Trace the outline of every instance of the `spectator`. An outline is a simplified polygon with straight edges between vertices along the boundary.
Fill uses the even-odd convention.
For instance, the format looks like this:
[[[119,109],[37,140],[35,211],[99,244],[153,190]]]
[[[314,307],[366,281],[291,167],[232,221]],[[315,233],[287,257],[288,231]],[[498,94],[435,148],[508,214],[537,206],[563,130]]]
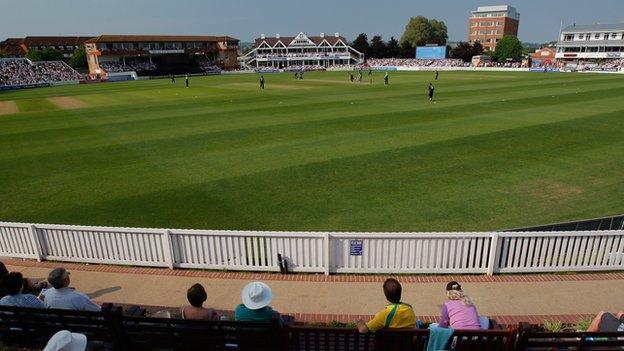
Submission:
[[[454,329],[467,330],[477,330],[481,329],[479,318],[476,307],[465,293],[463,292],[460,284],[454,281],[452,281],[446,285],[446,294],[447,300],[442,306],[441,314],[439,322],[439,327],[444,328],[450,327]]]
[[[30,279],[24,278],[23,293],[38,295],[43,288],[47,287],[47,282],[43,281],[44,282],[36,282]],[[7,294],[2,283],[3,279],[9,274],[8,270],[4,264],[4,263],[0,261],[0,298],[4,297]]]
[[[101,307],[93,302],[83,293],[75,291],[74,289],[69,287],[70,281],[70,273],[64,268],[55,268],[48,274],[48,281],[52,287],[41,292],[40,298],[51,308],[85,311],[101,311]]]
[[[183,319],[192,320],[212,320],[218,317],[213,309],[209,308],[204,308],[203,305],[207,298],[207,294],[204,288],[201,284],[197,283],[190,287],[187,291],[187,298],[191,306],[185,306],[181,308],[181,315]]]
[[[594,319],[587,330],[587,331],[592,332],[620,332],[624,331],[624,312],[620,312],[615,316],[608,312],[601,311]]]
[[[268,306],[272,300],[272,291],[270,287],[264,283],[260,282],[251,282],[244,287],[242,291],[242,299],[243,303],[237,306],[235,310],[235,320],[238,321],[265,322],[270,322],[275,317],[279,317],[279,313]]]
[[[401,302],[402,286],[395,278],[388,278],[383,285],[383,291],[386,298],[389,303],[384,310],[379,312],[369,321],[365,323],[361,320],[357,320],[357,327],[360,333],[374,332],[383,329],[393,329],[414,328],[416,321],[415,315],[411,306]]]
[[[83,334],[76,333],[72,333],[66,330],[61,330],[51,337],[43,351],[82,351],[86,350],[87,346],[87,337]]]
[[[27,307],[34,308],[47,308],[46,304],[37,298],[35,295],[24,293],[24,286],[26,281],[20,272],[11,272],[4,277],[2,281],[2,290],[6,292],[6,295],[0,299],[0,306],[6,306]]]

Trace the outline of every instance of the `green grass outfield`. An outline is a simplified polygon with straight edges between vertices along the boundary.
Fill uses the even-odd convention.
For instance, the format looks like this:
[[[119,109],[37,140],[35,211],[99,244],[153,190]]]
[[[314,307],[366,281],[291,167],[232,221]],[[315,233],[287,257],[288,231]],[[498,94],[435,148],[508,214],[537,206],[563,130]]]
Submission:
[[[164,80],[57,87],[0,93],[0,220],[48,223],[212,229],[359,231],[462,231],[502,229],[624,213],[624,75],[580,74],[441,72],[435,104],[427,103],[426,88],[434,73],[391,73],[391,86],[383,87],[381,73],[376,73],[374,84],[349,84],[345,72],[329,73],[306,73],[304,81],[294,81],[291,74],[267,74],[267,90],[259,92],[257,75],[231,75],[191,78],[191,88],[185,89],[181,78],[175,86]]]

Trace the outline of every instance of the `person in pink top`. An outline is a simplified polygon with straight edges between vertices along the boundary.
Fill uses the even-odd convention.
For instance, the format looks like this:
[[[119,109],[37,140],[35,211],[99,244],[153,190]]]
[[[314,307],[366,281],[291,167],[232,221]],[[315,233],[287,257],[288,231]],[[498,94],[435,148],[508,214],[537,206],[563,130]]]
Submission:
[[[439,327],[445,328],[449,327],[460,330],[477,330],[481,329],[478,312],[475,306],[469,298],[462,290],[461,285],[454,280],[446,285],[446,291],[447,301],[442,305],[441,316],[439,322]]]

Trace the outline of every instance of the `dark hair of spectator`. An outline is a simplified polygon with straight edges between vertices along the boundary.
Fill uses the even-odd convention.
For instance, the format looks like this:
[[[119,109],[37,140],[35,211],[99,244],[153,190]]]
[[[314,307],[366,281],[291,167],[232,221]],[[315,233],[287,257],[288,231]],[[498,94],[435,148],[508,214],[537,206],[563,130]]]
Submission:
[[[23,288],[24,283],[24,279],[22,274],[18,272],[10,272],[2,281],[2,288],[6,294],[11,295],[15,295],[21,293]]]
[[[207,298],[207,294],[204,288],[201,284],[197,283],[190,287],[187,291],[187,298],[190,304],[195,307],[201,307]]]
[[[389,278],[384,282],[383,286],[383,290],[387,300],[393,303],[399,303],[401,299],[402,288],[400,283],[394,278]]]

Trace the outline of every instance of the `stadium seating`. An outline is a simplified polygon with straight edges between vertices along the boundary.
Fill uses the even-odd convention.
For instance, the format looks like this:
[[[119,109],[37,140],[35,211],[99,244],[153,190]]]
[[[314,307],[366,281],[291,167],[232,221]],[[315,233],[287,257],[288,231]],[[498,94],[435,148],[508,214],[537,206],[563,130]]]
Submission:
[[[0,59],[0,86],[22,85],[48,83],[68,81],[76,81],[82,79],[82,76],[65,63],[61,61],[46,61],[33,63],[26,59]]]

